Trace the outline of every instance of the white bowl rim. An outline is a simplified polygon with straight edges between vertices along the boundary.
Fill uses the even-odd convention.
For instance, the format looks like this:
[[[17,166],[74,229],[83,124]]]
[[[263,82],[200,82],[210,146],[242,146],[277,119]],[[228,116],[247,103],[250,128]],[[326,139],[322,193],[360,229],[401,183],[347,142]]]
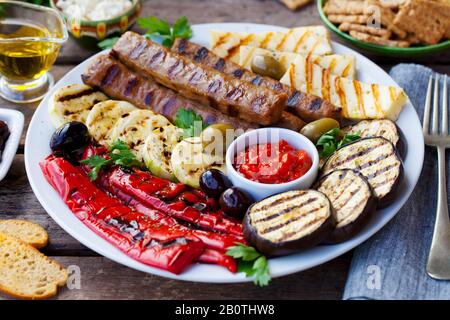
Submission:
[[[287,188],[292,187],[293,189],[301,182],[317,172],[319,167],[319,155],[317,149],[313,143],[305,136],[296,131],[284,128],[272,127],[266,127],[264,128],[260,128],[248,131],[238,137],[228,146],[225,159],[227,167],[227,173],[228,175],[232,174],[242,181],[256,187],[262,187],[268,190],[272,190],[276,191],[280,188]],[[254,135],[259,136],[259,132],[269,132],[271,131],[280,131],[279,140],[283,139],[282,137],[282,133],[298,136],[302,144],[309,145],[313,152],[312,156],[308,150],[305,150],[312,159],[312,165],[306,173],[297,179],[282,183],[272,184],[259,182],[248,179],[239,173],[234,167],[232,163],[232,157],[234,158],[235,154],[234,150],[236,145],[241,141],[246,139],[249,136]]]

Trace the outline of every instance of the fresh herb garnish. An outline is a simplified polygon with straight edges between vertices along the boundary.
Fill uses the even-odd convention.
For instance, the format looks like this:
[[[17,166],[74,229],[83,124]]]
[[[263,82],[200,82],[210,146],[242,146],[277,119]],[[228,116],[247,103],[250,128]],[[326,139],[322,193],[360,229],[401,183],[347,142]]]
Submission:
[[[114,164],[126,167],[140,167],[141,163],[137,160],[135,156],[129,148],[127,144],[120,140],[116,140],[118,141],[113,142],[108,150],[109,152],[109,159],[105,159],[105,158],[98,155],[91,156],[86,159],[80,162],[89,166],[91,170],[88,174],[89,178],[94,181],[98,178],[98,175],[100,171],[109,166]]]
[[[320,157],[325,158],[332,154],[335,151],[343,146],[360,138],[360,133],[358,132],[354,134],[346,134],[340,140],[341,132],[341,128],[334,128],[324,134],[320,137],[316,143],[316,147],[318,148]]]
[[[113,47],[117,41],[118,41],[119,37],[110,37],[112,38],[107,38],[103,40],[97,44],[98,46],[99,47],[104,50],[104,49],[108,49]]]
[[[146,31],[145,36],[154,40],[160,41],[163,45],[167,47],[171,47],[176,38],[180,38],[189,39],[192,37],[192,29],[189,24],[188,19],[184,16],[180,17],[174,24],[172,28],[168,22],[164,20],[159,19],[153,15],[148,17],[144,17],[137,20],[138,26]]]
[[[184,137],[192,137],[200,134],[202,130],[208,126],[203,122],[203,118],[199,115],[197,115],[194,111],[181,108],[177,111],[174,123],[178,128],[184,129]]]
[[[158,42],[167,47],[171,47],[176,38],[190,39],[193,33],[187,18],[184,16],[180,17],[174,24],[172,28],[168,22],[164,20],[161,20],[154,16],[150,16],[148,17],[142,17],[137,20],[139,27],[145,30],[144,36]],[[110,37],[96,44],[102,49],[112,48],[119,38],[120,37]]]
[[[267,286],[271,279],[267,258],[261,254],[254,248],[241,243],[236,243],[236,246],[229,247],[227,250],[226,255],[230,256],[238,260],[238,272],[244,272],[247,277],[255,276],[254,284],[261,286]]]

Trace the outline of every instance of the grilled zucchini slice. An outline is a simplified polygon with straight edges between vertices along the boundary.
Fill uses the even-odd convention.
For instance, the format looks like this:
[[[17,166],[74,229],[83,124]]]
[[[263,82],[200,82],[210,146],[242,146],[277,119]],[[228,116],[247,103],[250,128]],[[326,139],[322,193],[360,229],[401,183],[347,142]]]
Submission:
[[[265,254],[274,256],[288,254],[317,245],[326,239],[332,232],[335,224],[330,201],[323,193],[315,190],[297,190],[286,192],[266,198],[256,203],[249,208],[244,218],[243,225],[243,231],[247,240],[261,252]]]
[[[331,202],[334,210],[335,219],[337,224],[333,232],[327,240],[327,242],[334,243],[345,241],[360,231],[365,226],[368,221],[370,216],[375,212],[377,204],[377,200],[367,180],[359,172],[348,169],[334,170],[320,179],[314,188],[325,194]]]
[[[145,144],[142,150],[142,155],[145,164],[150,171],[155,175],[162,178],[172,180],[176,180],[170,162],[173,148],[183,139],[183,131],[175,126],[173,125],[167,125],[156,129],[151,132],[146,139]]]
[[[56,91],[50,100],[49,107],[49,113],[51,121],[56,128],[68,122],[77,121],[85,123],[87,117],[93,106],[99,102],[107,100],[109,98],[101,92],[96,90],[89,86],[82,84],[72,84],[63,87]]]
[[[322,175],[324,175],[338,169],[349,169],[358,170],[368,181],[379,201],[379,206],[384,206],[390,203],[394,196],[394,193],[402,175],[402,163],[393,144],[383,137],[375,137],[373,138],[365,138],[358,140],[343,147],[334,152],[326,161],[322,169]]]
[[[110,137],[112,129],[119,120],[128,116],[132,111],[139,110],[133,105],[124,101],[106,100],[95,105],[89,113],[86,120],[86,125],[90,134],[100,145],[109,146],[111,142]]]
[[[364,120],[359,122],[354,125],[348,126],[342,129],[345,134],[352,134],[359,133],[362,138],[371,137],[376,137],[380,136],[388,140],[396,147],[400,138],[399,134],[399,130],[394,122],[388,119],[381,119],[379,120]]]
[[[120,140],[125,142],[135,154],[137,159],[141,161],[143,160],[142,153],[142,149],[149,134],[154,130],[164,126],[170,125],[170,123],[164,116],[156,115],[152,112],[148,110],[137,110],[131,112],[128,116],[121,118],[114,127],[111,134],[111,141]]]
[[[199,181],[200,175],[207,170],[212,169],[217,169],[226,173],[225,162],[222,156],[205,153],[202,142],[201,137],[194,137],[185,139],[176,145],[173,149],[170,163],[175,177],[181,182],[195,188],[200,188]]]

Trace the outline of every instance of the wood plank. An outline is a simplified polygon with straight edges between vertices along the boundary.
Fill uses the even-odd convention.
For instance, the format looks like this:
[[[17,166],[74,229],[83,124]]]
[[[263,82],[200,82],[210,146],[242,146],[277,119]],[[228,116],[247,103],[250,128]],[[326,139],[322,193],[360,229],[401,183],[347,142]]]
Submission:
[[[268,287],[260,288],[251,283],[231,284],[210,284],[175,281],[129,269],[103,257],[55,257],[63,266],[76,265],[81,269],[81,290],[63,288],[60,293],[55,299],[84,299],[88,300],[101,299],[210,299],[218,300],[225,299],[340,299],[345,282],[351,255],[347,254],[328,263],[306,271],[288,276],[274,279]],[[0,294],[0,300],[10,298]]]

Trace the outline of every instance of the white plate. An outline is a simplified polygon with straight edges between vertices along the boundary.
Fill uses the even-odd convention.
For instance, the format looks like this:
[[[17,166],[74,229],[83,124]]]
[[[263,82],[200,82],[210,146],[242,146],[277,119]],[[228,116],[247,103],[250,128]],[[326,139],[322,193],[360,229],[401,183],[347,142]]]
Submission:
[[[233,274],[221,267],[203,264],[194,265],[180,275],[175,275],[165,271],[142,264],[130,258],[87,228],[74,216],[61,199],[45,180],[38,165],[39,161],[50,153],[49,140],[54,129],[50,121],[47,110],[50,93],[41,103],[35,113],[28,130],[25,148],[25,161],[28,177],[34,192],[42,205],[57,223],[72,236],[88,247],[100,254],[110,259],[127,266],[145,272],[174,279],[191,281],[225,283],[249,281],[243,274]],[[353,238],[343,243],[335,245],[324,245],[288,256],[270,259],[270,269],[273,278],[301,271],[318,265],[328,261],[350,250],[366,240],[383,227],[400,209],[406,201],[415,187],[421,171],[424,153],[424,143],[419,119],[412,105],[408,101],[397,123],[407,140],[409,147],[404,163],[405,177],[400,187],[401,191],[395,202],[383,210],[379,210],[363,231]],[[334,52],[340,54],[350,54],[356,57],[358,69],[358,79],[365,82],[379,83],[385,85],[397,85],[386,72],[365,57],[350,49],[340,44],[333,43]],[[214,28],[232,31],[261,32],[283,30],[283,28],[274,26],[242,23],[230,23],[228,24],[205,24],[193,26],[194,36],[192,40],[205,46],[209,46],[209,30]],[[76,67],[68,73],[53,87],[52,92],[65,85],[81,82],[80,76],[93,58],[90,58]]]
[[[0,164],[0,182],[5,177],[14,159],[21,137],[23,129],[24,123],[24,116],[21,112],[14,110],[1,108],[0,111],[0,120],[6,122],[10,131],[10,135],[7,140],[5,146]]]

